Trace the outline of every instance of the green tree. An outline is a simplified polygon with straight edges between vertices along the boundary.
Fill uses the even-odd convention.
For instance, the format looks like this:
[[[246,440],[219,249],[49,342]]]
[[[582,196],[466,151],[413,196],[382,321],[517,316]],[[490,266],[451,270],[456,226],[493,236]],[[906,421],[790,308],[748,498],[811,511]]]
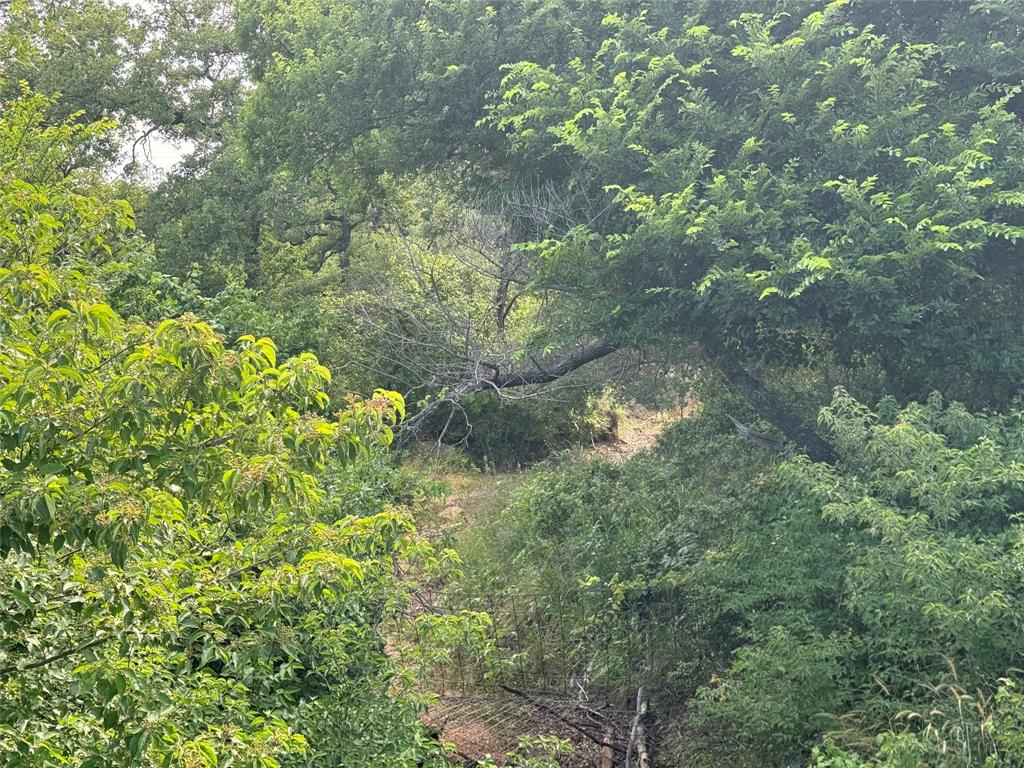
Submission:
[[[105,0],[14,0],[0,9],[5,51],[0,63],[0,74],[4,79],[0,95],[7,99],[16,97],[21,83],[26,81],[35,92],[62,96],[48,111],[48,120],[58,122],[78,113],[84,122],[116,118],[120,126],[92,138],[92,152],[76,152],[75,163],[108,164],[120,155],[130,173],[142,162],[149,137],[156,134],[168,139],[191,140],[202,145],[218,142],[243,93],[243,73],[234,30],[232,3],[221,0],[162,0],[144,3],[122,3]]]
[[[1021,127],[1012,110],[1020,89],[1001,74],[1020,71],[1020,48],[1013,43],[1012,7],[947,3],[929,25],[911,24],[887,6],[836,2],[808,14],[802,4],[784,5],[775,13],[722,13],[719,6],[698,6],[669,19],[655,8],[607,15],[598,55],[562,68],[531,61],[510,66],[488,119],[509,136],[511,150],[542,168],[546,162],[575,163],[580,169],[566,184],[589,184],[607,190],[618,212],[593,224],[583,222],[536,244],[550,282],[568,286],[597,305],[610,337],[697,340],[733,386],[798,443],[820,457],[827,455],[742,368],[750,363],[811,364],[831,355],[849,367],[877,365],[898,397],[923,397],[934,387],[981,402],[1005,403],[1021,379],[1020,329],[1012,298],[1022,279],[1015,253],[1022,232],[1019,204]],[[962,71],[964,47],[998,53],[984,76]]]
[[[755,373],[831,364],[840,380],[855,386],[850,370],[877,370],[880,380],[873,388],[905,398],[923,398],[936,387],[977,404],[1006,404],[1021,380],[1021,329],[1012,298],[1022,279],[1014,253],[1021,233],[1018,75],[1024,70],[1015,34],[1021,17],[1014,3],[899,4],[782,2],[778,4],[521,2],[372,3],[355,6],[243,4],[243,41],[259,81],[241,124],[260,176],[279,171],[339,193],[332,213],[342,230],[363,221],[382,173],[441,168],[485,208],[523,186],[551,191],[557,210],[540,199],[512,227],[534,258],[530,286],[539,295],[554,292],[571,323],[552,322],[615,347],[696,343],[730,383],[791,440],[820,459],[835,454]]]
[[[251,285],[258,279],[258,252],[267,238],[303,247],[317,266],[333,253],[345,259],[354,229],[378,227],[393,195],[387,179],[416,173],[423,167],[443,165],[454,174],[474,174],[478,158],[501,151],[502,139],[494,130],[475,126],[502,63],[543,51],[550,59],[562,55],[582,38],[575,28],[577,21],[551,1],[507,6],[457,0],[426,4],[401,0],[374,2],[319,2],[300,6],[268,0],[247,0],[238,4],[238,43],[256,86],[218,152],[196,159],[196,170],[211,178],[209,192],[198,199],[186,192],[197,180],[188,173],[166,188],[154,217],[159,223],[158,248],[172,258],[181,258],[171,226],[203,215],[221,202],[248,223],[242,237],[206,232],[206,249],[215,261],[241,271]],[[592,11],[589,23],[596,25],[601,15]]]
[[[405,406],[398,394],[380,391],[370,400],[350,399],[334,417],[326,418],[328,371],[310,354],[279,361],[271,340],[244,336],[232,347],[193,315],[149,326],[124,320],[107,305],[101,285],[109,263],[140,247],[127,203],[94,196],[85,182],[62,172],[77,149],[107,127],[48,121],[49,99],[28,93],[6,106],[0,124],[0,329],[0,602],[6,607],[0,630],[0,750],[9,766],[185,765],[418,765],[436,751],[424,736],[410,679],[384,649],[384,623],[407,605],[416,573],[445,574],[455,562],[417,537],[408,514],[383,496],[349,495],[343,482],[325,489],[318,478],[328,466],[336,476],[359,466],[388,443]]]

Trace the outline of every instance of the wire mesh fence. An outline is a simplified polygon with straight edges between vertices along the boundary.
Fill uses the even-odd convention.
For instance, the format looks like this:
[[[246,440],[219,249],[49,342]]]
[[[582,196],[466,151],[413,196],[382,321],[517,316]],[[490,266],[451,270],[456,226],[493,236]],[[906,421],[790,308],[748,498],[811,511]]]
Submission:
[[[470,766],[485,755],[501,755],[517,745],[523,735],[555,736],[573,745],[571,751],[560,760],[562,768],[594,768],[598,766],[624,766],[633,712],[615,710],[601,703],[586,704],[565,697],[512,695],[498,696],[482,696],[446,697],[430,710],[426,719],[428,724],[441,730],[446,740],[457,745],[456,756]]]
[[[432,594],[417,601],[420,613],[429,612],[439,618],[467,611],[488,614],[487,637],[483,645],[450,643],[436,652],[423,654],[420,615],[401,616],[389,641],[395,654],[409,653],[437,699],[424,716],[467,766],[487,755],[501,755],[515,748],[522,735],[553,735],[572,743],[572,753],[559,763],[570,768],[616,768],[654,765],[628,757],[636,742],[655,748],[657,739],[650,717],[637,716],[641,691],[671,676],[679,655],[685,617],[677,601],[666,599],[614,600],[612,595],[576,590],[463,591]],[[646,722],[647,736],[636,741],[637,732],[643,733]]]

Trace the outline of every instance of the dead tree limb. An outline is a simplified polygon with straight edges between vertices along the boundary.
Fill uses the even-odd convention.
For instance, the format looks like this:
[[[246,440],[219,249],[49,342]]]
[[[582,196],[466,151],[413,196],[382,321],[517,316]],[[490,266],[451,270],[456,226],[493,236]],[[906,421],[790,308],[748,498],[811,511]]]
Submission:
[[[485,362],[478,364],[477,369],[485,368],[493,373],[488,376],[474,375],[452,388],[441,398],[430,403],[422,410],[401,424],[398,429],[400,445],[407,444],[442,407],[453,404],[470,393],[491,388],[500,395],[503,390],[527,386],[536,386],[553,382],[590,363],[608,356],[618,349],[614,345],[598,344],[589,347],[548,369],[536,364],[534,369],[522,371],[502,371],[499,366]]]
[[[523,372],[511,372],[496,375],[490,380],[490,384],[499,388],[504,388],[543,384],[552,382],[585,365],[607,356],[616,351],[617,347],[605,344],[600,344],[590,347],[579,354],[569,358],[551,369],[544,369],[538,365],[536,370]]]
[[[92,640],[53,654],[41,659],[21,665],[15,664],[0,668],[0,675],[5,676],[15,673],[40,668],[55,662],[60,661],[84,651],[104,644],[110,639],[110,635],[100,635]]]
[[[748,441],[774,451],[781,451],[785,448],[782,442],[771,436],[753,429],[745,425],[730,414],[726,414],[729,419],[732,423],[740,437]]]
[[[642,686],[638,688],[637,694],[636,713],[633,720],[629,740],[627,745],[624,768],[630,768],[634,747],[637,741],[638,733],[641,729],[642,721],[647,711],[647,703],[644,693],[644,689]]]

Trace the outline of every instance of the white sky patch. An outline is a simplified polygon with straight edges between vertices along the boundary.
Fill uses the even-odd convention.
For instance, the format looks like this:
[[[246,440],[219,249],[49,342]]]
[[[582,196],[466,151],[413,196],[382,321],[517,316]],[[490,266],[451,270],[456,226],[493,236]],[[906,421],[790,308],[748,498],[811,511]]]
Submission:
[[[195,151],[197,145],[189,139],[176,140],[165,136],[159,130],[141,141],[136,151],[136,160],[151,167],[154,171],[165,174],[172,170],[176,165]]]
[[[167,172],[195,150],[194,142],[187,140],[176,142],[155,134],[150,145],[147,159],[157,170]]]
[[[114,174],[123,178],[131,178],[144,184],[155,186],[165,179],[177,165],[193,153],[197,147],[196,143],[188,139],[175,139],[167,136],[157,129],[147,134],[149,127],[142,125],[128,131],[120,149],[119,155],[111,170]]]

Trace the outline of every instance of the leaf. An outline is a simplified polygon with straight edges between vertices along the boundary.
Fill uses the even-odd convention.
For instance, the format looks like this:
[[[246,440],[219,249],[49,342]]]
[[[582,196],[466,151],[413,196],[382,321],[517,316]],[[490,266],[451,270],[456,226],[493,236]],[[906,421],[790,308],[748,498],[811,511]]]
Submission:
[[[66,319],[72,317],[72,312],[66,308],[59,308],[51,313],[47,319],[46,323],[48,327],[52,329]]]

